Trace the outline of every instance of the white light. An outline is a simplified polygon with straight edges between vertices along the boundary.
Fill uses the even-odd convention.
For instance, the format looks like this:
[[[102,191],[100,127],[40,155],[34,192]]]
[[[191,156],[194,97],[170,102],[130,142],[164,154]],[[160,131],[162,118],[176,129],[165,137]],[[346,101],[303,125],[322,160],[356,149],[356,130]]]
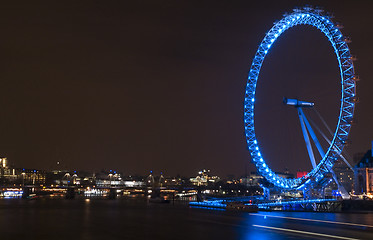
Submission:
[[[263,51],[265,52],[266,55],[268,51],[267,50]]]
[[[271,45],[270,44],[266,45],[268,46],[269,49]]]
[[[278,37],[278,34],[273,35],[276,37]]]
[[[254,144],[257,144],[257,140],[254,140]]]
[[[260,160],[262,163],[264,161],[262,157]]]
[[[263,166],[264,169],[266,166],[266,164],[264,162],[262,166]]]
[[[271,39],[272,44],[274,41],[274,39]]]
[[[255,100],[253,97],[251,101],[254,102]]]
[[[266,172],[269,172],[269,169],[267,167]]]
[[[259,153],[256,155],[261,156],[261,154]]]

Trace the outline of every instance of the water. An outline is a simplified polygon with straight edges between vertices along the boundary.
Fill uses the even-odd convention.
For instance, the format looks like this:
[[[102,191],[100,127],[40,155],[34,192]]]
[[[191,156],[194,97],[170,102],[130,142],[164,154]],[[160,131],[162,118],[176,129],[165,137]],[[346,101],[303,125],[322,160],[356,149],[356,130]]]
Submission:
[[[234,212],[222,210],[213,210],[188,207],[186,204],[152,204],[143,199],[118,199],[114,200],[98,199],[76,199],[72,200],[58,199],[39,199],[33,200],[11,199],[0,199],[0,240],[17,239],[83,239],[171,239],[254,239],[300,239],[300,235],[262,229],[252,226],[256,225],[271,225],[284,228],[306,229],[311,225],[312,231],[319,227],[321,232],[328,232],[328,224],[310,223],[297,222],[290,220],[253,215],[242,212]],[[373,225],[373,214],[298,213],[272,212],[273,213],[259,212],[259,214],[269,215],[299,217],[325,220],[353,222]],[[362,239],[369,239],[372,233],[371,229],[340,226],[332,225],[330,232],[345,236],[355,235]],[[319,239],[310,236],[308,239]]]

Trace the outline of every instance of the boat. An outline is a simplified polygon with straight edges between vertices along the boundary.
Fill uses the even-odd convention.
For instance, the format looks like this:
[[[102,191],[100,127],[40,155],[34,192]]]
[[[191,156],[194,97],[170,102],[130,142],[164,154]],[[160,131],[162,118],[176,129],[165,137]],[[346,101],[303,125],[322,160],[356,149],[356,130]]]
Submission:
[[[241,202],[228,202],[226,205],[226,209],[228,210],[232,210],[248,212],[258,212],[258,207],[257,205],[249,204],[247,205]]]

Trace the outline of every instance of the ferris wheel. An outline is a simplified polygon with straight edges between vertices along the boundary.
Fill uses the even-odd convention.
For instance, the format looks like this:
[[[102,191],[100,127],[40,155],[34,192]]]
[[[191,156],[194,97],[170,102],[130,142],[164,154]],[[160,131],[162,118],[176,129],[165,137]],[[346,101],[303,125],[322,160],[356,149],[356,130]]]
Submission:
[[[254,57],[249,73],[246,87],[244,105],[244,120],[246,141],[251,155],[251,160],[255,165],[259,173],[275,186],[284,189],[303,189],[311,183],[319,183],[330,177],[334,163],[341,158],[345,160],[341,154],[343,148],[346,143],[352,122],[356,97],[356,82],[358,79],[354,72],[353,59],[348,46],[349,38],[344,37],[340,30],[341,25],[333,23],[330,17],[321,10],[309,7],[305,7],[301,9],[294,9],[292,13],[287,14],[270,29],[262,41]],[[262,64],[267,54],[270,50],[278,37],[288,29],[298,25],[309,25],[314,27],[321,31],[327,38],[333,47],[338,63],[339,67],[341,88],[340,107],[336,129],[330,140],[327,140],[328,144],[327,150],[322,148],[309,122],[305,116],[302,109],[313,107],[314,103],[304,101],[297,99],[284,99],[284,104],[296,106],[304,138],[312,166],[312,170],[306,175],[302,177],[289,179],[278,175],[267,165],[268,159],[264,159],[255,133],[254,116],[256,88]],[[310,135],[321,157],[320,161],[317,165],[316,163],[309,137]]]

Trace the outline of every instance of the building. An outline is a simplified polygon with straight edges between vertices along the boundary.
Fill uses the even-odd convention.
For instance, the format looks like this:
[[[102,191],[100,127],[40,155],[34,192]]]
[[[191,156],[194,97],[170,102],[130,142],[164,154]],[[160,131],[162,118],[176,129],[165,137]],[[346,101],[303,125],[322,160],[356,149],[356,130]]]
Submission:
[[[355,194],[363,194],[372,195],[373,193],[373,159],[372,150],[368,150],[358,163],[355,165],[354,169],[355,177],[354,182],[354,186]]]
[[[262,182],[264,178],[263,177],[263,176],[256,172],[251,172],[250,175],[249,175],[245,177],[240,179],[240,183],[248,187],[255,186],[259,186]]]
[[[0,157],[0,184],[5,185],[16,181],[17,179],[16,169],[10,167],[8,159],[4,157]]]
[[[309,172],[305,171],[297,171],[296,175],[298,179],[299,178],[306,176]]]
[[[210,170],[202,169],[204,170],[199,171],[197,176],[193,178],[193,177],[188,180],[194,185],[201,186],[206,186],[211,184],[216,183],[219,181],[220,181],[220,177],[216,176],[211,176],[210,174]]]
[[[46,181],[46,172],[42,170],[22,169],[16,169],[17,180],[16,182],[23,185],[45,185]]]
[[[340,185],[342,185],[344,188],[348,193],[352,192],[353,188],[353,185],[354,171],[347,166],[345,162],[340,159],[334,164],[333,170],[338,181]]]

